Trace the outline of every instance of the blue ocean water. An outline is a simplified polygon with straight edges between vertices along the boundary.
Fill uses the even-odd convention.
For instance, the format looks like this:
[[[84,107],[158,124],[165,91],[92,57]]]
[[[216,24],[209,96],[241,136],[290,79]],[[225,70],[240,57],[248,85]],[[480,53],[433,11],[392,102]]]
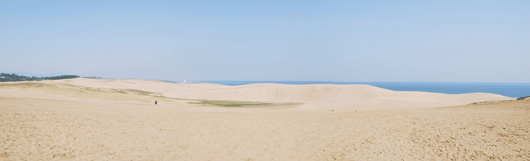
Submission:
[[[476,83],[444,82],[344,82],[322,81],[196,81],[190,83],[210,83],[228,85],[233,86],[260,83],[266,83],[289,84],[295,85],[316,84],[334,84],[338,85],[355,84],[365,84],[396,91],[418,91],[439,93],[452,94],[459,94],[480,92],[483,93],[492,93],[516,98],[524,96],[530,95],[530,83]]]

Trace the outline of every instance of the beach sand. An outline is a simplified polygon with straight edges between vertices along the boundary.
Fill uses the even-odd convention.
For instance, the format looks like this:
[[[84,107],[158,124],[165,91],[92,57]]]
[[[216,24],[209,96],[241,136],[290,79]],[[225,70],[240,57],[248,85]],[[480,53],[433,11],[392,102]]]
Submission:
[[[116,80],[75,79],[67,80],[0,84],[0,160],[217,160],[530,160],[530,100],[469,104],[475,102],[515,99],[494,94],[476,93],[472,94],[452,95],[422,92],[398,92],[365,85],[293,85],[259,84],[240,86],[227,86],[211,84],[180,84],[141,80]],[[295,102],[301,104],[291,107],[258,106],[242,107],[221,107],[199,104],[190,104],[191,99],[231,100],[275,102]],[[158,105],[154,106],[154,100],[158,100]]]

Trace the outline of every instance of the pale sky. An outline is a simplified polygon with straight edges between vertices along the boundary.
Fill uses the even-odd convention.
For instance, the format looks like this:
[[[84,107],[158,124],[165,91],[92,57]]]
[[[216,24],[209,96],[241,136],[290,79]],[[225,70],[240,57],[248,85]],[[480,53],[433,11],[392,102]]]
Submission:
[[[90,0],[63,1],[47,0],[1,0],[0,5],[0,72],[60,73],[111,78],[131,78],[173,80],[303,81],[402,82],[530,82],[530,0],[480,0],[352,1],[180,1],[138,0],[134,1]]]

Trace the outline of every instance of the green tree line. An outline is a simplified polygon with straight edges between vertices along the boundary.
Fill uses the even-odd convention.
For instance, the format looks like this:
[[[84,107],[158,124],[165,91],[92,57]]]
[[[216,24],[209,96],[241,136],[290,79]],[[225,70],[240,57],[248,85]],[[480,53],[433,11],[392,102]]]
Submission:
[[[31,77],[18,75],[14,73],[13,74],[5,73],[0,73],[0,82],[7,82],[26,81],[31,81],[50,80],[54,80],[67,79],[78,78],[81,76],[73,75],[63,75],[59,76],[43,77],[37,77],[33,76]]]

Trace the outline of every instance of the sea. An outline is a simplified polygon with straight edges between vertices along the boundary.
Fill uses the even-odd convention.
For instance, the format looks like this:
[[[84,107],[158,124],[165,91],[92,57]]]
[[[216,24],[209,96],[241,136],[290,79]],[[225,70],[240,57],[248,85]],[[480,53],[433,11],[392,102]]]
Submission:
[[[492,93],[515,98],[526,96],[530,95],[530,83],[485,83],[455,82],[346,82],[324,81],[191,81],[187,83],[209,83],[233,86],[261,83],[270,83],[283,84],[298,85],[321,84],[333,84],[337,85],[360,84],[368,85],[396,91],[418,91],[438,93],[452,94],[479,93]]]

